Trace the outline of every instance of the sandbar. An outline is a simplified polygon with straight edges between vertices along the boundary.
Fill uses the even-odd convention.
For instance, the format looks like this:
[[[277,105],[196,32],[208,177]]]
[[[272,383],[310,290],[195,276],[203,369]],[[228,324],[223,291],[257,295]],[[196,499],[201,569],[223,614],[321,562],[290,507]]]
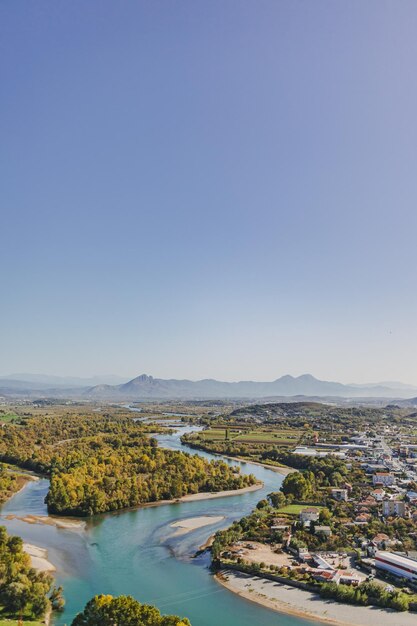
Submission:
[[[31,562],[31,566],[35,569],[42,572],[46,572],[50,573],[56,570],[55,566],[47,559],[48,553],[46,549],[26,543],[23,543],[23,549],[30,557]]]
[[[63,518],[48,516],[34,515],[20,516],[10,514],[3,517],[8,520],[16,519],[30,524],[40,524],[52,526],[55,526],[56,528],[70,530],[83,530],[87,522],[79,520]]]
[[[178,529],[174,536],[185,534],[192,531],[206,526],[215,524],[225,519],[225,516],[197,516],[199,517],[188,518],[171,523],[170,527]]]

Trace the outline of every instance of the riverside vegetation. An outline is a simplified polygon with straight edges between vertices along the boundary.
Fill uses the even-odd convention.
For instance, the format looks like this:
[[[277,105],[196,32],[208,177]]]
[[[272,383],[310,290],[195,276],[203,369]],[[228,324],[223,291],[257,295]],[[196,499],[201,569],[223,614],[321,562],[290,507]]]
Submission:
[[[30,620],[42,618],[50,607],[59,611],[63,606],[62,589],[52,588],[53,580],[51,576],[45,573],[37,571],[30,566],[30,558],[23,550],[23,543],[21,537],[9,536],[4,527],[0,525],[0,618],[16,618],[21,615]]]
[[[176,499],[188,494],[239,489],[256,483],[254,476],[241,475],[238,468],[231,468],[222,461],[207,461],[195,455],[158,448],[157,441],[149,435],[150,427],[133,421],[126,415],[87,411],[85,415],[59,407],[50,414],[26,415],[17,423],[5,424],[0,433],[0,461],[12,464],[50,476],[50,487],[46,501],[50,512],[67,515],[88,516],[166,499]]]
[[[0,504],[4,503],[7,500],[15,493],[21,489],[25,483],[26,479],[23,475],[9,472],[5,464],[0,463]]]
[[[72,623],[72,626],[113,626],[117,624],[125,626],[191,626],[188,619],[172,615],[165,616],[161,615],[158,609],[150,605],[142,604],[130,596],[120,596],[115,598],[110,595],[100,595],[95,597],[88,602],[84,610],[76,616]]]

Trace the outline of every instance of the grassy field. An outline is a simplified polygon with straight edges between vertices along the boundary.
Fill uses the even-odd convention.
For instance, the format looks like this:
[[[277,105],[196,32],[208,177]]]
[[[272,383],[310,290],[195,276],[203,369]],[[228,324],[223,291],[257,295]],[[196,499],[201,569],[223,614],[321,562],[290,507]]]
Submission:
[[[300,504],[291,504],[283,507],[278,510],[277,513],[280,513],[290,515],[299,515],[299,514],[303,509],[311,507],[313,505],[304,504],[298,505]],[[315,506],[314,504],[314,508],[320,509],[324,508],[321,506]]]
[[[277,446],[296,446],[300,439],[302,431],[294,429],[267,428],[246,429],[217,427],[205,430],[199,435],[206,441],[225,441],[227,440],[240,443],[269,444]]]
[[[0,413],[0,423],[6,423],[14,421],[15,419],[19,419],[19,416],[13,413],[8,413],[4,414]],[[0,624],[1,626],[1,622]]]

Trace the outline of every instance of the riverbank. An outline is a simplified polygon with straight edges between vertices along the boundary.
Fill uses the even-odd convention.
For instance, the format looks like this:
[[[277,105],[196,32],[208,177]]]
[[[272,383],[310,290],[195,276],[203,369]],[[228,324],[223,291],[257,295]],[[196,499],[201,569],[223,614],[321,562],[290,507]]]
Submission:
[[[11,490],[8,491],[6,490],[0,493],[0,505],[4,504],[23,490],[29,482],[39,480],[39,478],[30,474],[20,472],[7,468],[7,474],[15,475],[15,482],[10,484]]]
[[[145,508],[176,504],[181,503],[227,497],[235,496],[259,490],[263,488],[263,482],[259,482],[255,484],[236,490],[228,490],[217,492],[202,492],[194,494],[190,494],[171,500],[163,500],[152,502],[142,504],[135,508]]]
[[[214,577],[218,583],[230,591],[245,599],[281,613],[321,622],[328,625],[339,626],[368,626],[374,620],[381,626],[416,626],[417,613],[402,612],[370,606],[365,607],[345,604],[323,599],[317,594],[255,576],[229,570],[223,570]]]
[[[53,526],[60,529],[71,530],[84,530],[86,525],[85,521],[48,516],[35,515],[31,514],[24,516],[18,516],[14,514],[4,515],[4,519],[8,520],[12,520],[16,519],[29,524],[39,524]]]
[[[46,549],[27,543],[23,543],[23,549],[30,557],[31,565],[36,571],[51,573],[56,571],[55,567],[48,559],[48,552]]]
[[[183,443],[194,450],[200,450],[206,452],[215,456],[228,459],[228,460],[251,464],[268,469],[285,476],[291,473],[295,472],[299,470],[286,466],[278,466],[253,460],[246,457],[236,456],[227,455],[222,453],[213,451],[203,446],[196,444],[187,441]]]
[[[268,469],[285,476],[291,473],[297,472],[299,470],[285,466],[276,466],[247,459],[243,457],[234,457],[232,456],[220,455],[231,460],[236,461],[244,462],[259,466]]]

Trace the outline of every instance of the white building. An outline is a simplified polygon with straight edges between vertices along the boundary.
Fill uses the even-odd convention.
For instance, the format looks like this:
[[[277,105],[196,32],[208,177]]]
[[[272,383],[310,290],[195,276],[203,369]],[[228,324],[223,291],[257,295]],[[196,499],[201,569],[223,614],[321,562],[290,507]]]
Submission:
[[[406,513],[406,505],[404,501],[392,500],[384,500],[382,503],[382,513],[384,517],[394,516],[395,515],[399,517],[405,517]]]
[[[304,523],[313,521],[314,522],[318,521],[319,517],[319,509],[315,507],[308,507],[300,511],[299,518],[300,516],[300,521]]]
[[[342,489],[336,488],[332,488],[331,491],[331,495],[335,500],[342,501],[347,501],[348,499],[348,489],[340,488]]]
[[[407,557],[384,551],[377,551],[375,557],[375,567],[400,577],[405,578],[417,582],[417,560],[411,559]]]
[[[382,488],[377,488],[372,491],[371,494],[377,501],[382,501],[384,498],[386,494],[385,490],[381,489]]]
[[[394,484],[394,476],[391,474],[387,472],[378,472],[373,475],[373,483],[374,485],[379,484],[381,484],[385,486],[389,486]]]

